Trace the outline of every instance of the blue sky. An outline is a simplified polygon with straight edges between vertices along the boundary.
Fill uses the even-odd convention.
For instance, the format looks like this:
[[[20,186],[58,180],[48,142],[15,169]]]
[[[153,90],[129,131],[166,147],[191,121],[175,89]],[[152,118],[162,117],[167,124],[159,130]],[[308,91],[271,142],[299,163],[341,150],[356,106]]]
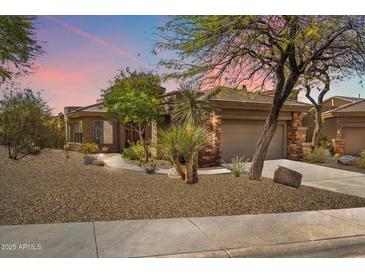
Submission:
[[[99,97],[101,89],[107,87],[109,81],[116,73],[117,69],[128,67],[135,69],[155,69],[160,56],[155,56],[150,53],[156,38],[157,27],[162,25],[168,20],[168,16],[39,16],[37,27],[38,39],[47,42],[44,46],[46,53],[38,59],[36,64],[38,68],[35,73],[21,80],[22,85],[39,90],[44,90],[44,94],[55,113],[62,112],[64,106],[73,105],[84,105],[93,104]],[[359,79],[352,79],[339,83],[333,84],[327,97],[335,95],[358,96],[365,97],[365,89],[358,84]],[[163,84],[169,91],[176,88],[176,83],[172,81]],[[305,100],[302,94],[300,99]]]

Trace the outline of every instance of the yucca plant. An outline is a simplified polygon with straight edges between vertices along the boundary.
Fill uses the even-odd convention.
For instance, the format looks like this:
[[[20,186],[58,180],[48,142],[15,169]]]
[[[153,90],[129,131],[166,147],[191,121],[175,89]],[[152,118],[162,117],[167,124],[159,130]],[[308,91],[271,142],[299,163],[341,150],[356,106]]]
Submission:
[[[161,132],[159,139],[162,152],[168,155],[173,163],[176,169],[186,183],[193,183],[197,181],[197,177],[193,179],[193,174],[194,158],[197,152],[203,148],[206,144],[208,140],[210,135],[204,127],[201,127],[189,125],[186,126],[178,125],[171,128]],[[183,157],[185,161],[185,171],[180,162],[180,157]]]
[[[200,100],[201,95],[195,85],[191,83],[183,83],[178,89],[178,91],[181,96],[173,105],[172,115],[175,122],[182,124],[190,124],[196,126],[200,126],[204,124],[205,120],[210,108],[209,102],[205,100]]]
[[[201,95],[197,86],[191,82],[189,83],[183,83],[178,89],[180,95],[173,105],[172,116],[174,122],[184,127],[189,127],[190,131],[196,126],[196,132],[200,132],[206,121],[206,119],[210,109],[210,105],[208,101],[200,99]],[[197,171],[197,161],[198,151],[196,151],[188,158],[192,158],[192,169],[193,177],[192,181],[195,182],[198,180]]]
[[[159,150],[160,151],[162,155],[166,156],[170,159],[174,166],[176,170],[182,178],[184,181],[185,177],[185,174],[183,169],[180,163],[180,158],[182,155],[181,149],[179,148],[177,140],[179,140],[179,136],[182,136],[184,128],[182,127],[174,126],[170,128],[159,132],[158,142]]]
[[[196,156],[199,150],[203,149],[207,143],[209,139],[210,135],[204,127],[188,125],[184,127],[182,136],[179,136],[178,144],[184,156],[186,165],[185,172],[185,183],[193,183],[197,182],[198,178],[197,176],[193,176],[194,168],[196,169]]]

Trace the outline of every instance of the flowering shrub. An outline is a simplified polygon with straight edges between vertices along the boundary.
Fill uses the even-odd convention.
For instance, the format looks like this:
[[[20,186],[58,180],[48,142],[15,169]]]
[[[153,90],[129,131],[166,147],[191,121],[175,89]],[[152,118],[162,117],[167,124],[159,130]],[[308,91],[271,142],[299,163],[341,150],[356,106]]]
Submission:
[[[84,143],[86,144],[82,144],[82,146],[80,148],[80,152],[87,154],[91,154],[100,152],[100,150],[97,144],[93,143]]]

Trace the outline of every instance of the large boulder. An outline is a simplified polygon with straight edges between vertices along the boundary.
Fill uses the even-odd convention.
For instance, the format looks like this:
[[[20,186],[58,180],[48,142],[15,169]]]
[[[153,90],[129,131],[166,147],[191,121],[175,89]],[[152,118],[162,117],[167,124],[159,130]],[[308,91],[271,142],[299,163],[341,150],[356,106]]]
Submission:
[[[298,172],[282,166],[278,166],[275,171],[274,178],[274,182],[277,183],[292,187],[299,188],[301,184],[302,176],[302,174]]]
[[[339,157],[337,160],[338,163],[345,165],[352,165],[354,161],[358,160],[357,159],[356,157],[349,155],[346,155]]]
[[[88,154],[84,156],[84,164],[87,165],[100,165],[100,162],[105,160],[104,159],[104,158],[102,154]]]

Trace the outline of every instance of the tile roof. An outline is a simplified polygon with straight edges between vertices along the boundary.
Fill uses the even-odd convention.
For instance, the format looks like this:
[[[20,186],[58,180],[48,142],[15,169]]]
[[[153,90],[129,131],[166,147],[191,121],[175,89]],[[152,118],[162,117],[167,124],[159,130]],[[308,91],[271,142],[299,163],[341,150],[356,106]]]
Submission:
[[[107,112],[106,108],[102,105],[102,102],[100,102],[98,103],[82,107],[73,110],[68,114],[81,111],[90,112]]]
[[[330,100],[335,98],[349,101],[350,102],[354,102],[364,99],[362,98],[357,97],[341,96],[333,96],[329,98],[323,101],[326,102]]]
[[[250,92],[243,90],[237,90],[225,88],[215,89],[206,91],[202,97],[210,100],[227,101],[250,102],[257,103],[261,103],[272,104],[273,100],[273,94],[271,91],[255,92]],[[310,104],[291,99],[287,99],[284,105],[305,106],[310,106]]]
[[[359,99],[359,100],[343,105],[331,110],[329,110],[325,112],[322,113],[324,114],[338,113],[349,112],[365,112],[365,99]]]

